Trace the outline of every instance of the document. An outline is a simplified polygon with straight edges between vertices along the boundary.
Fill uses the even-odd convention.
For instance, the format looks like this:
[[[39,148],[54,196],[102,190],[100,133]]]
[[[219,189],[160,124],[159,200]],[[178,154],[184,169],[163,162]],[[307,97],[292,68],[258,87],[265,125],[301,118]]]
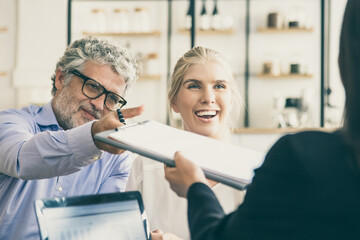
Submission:
[[[185,157],[189,159],[202,168],[207,178],[211,179],[241,190],[245,189],[248,184],[251,183],[254,173],[254,169],[258,168],[264,162],[265,154],[260,152],[238,146],[172,127],[155,121],[144,121],[129,125],[123,126],[111,131],[103,132],[95,135],[95,139],[123,149],[131,151],[147,157],[164,163],[170,166],[174,166],[174,155],[176,151],[180,151]]]

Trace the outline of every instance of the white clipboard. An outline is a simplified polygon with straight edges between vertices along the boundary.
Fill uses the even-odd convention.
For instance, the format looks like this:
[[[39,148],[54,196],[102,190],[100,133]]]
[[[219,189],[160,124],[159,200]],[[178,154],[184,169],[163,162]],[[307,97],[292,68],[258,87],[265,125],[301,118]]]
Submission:
[[[95,139],[117,147],[131,151],[152,159],[162,162],[170,166],[174,166],[174,162],[173,158],[176,151],[181,151],[183,155],[202,168],[207,178],[211,179],[241,190],[245,189],[248,184],[251,183],[254,173],[254,169],[258,168],[263,162],[265,157],[264,153],[259,152],[220,141],[190,132],[171,127],[167,125],[154,121],[146,121],[140,122],[120,127],[116,129],[99,133],[94,136]]]

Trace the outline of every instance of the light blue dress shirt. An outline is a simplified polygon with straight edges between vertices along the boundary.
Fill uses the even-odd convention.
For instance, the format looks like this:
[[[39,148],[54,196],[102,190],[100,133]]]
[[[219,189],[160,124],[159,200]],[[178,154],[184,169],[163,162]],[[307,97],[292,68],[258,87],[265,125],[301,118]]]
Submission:
[[[0,239],[36,239],[40,238],[34,207],[34,200],[38,199],[104,193],[120,191],[124,191],[131,166],[131,161],[127,153],[119,155],[114,155],[98,150],[92,139],[91,132],[91,122],[70,130],[64,131],[58,124],[50,102],[43,107],[31,106],[19,110],[11,109],[0,112]]]

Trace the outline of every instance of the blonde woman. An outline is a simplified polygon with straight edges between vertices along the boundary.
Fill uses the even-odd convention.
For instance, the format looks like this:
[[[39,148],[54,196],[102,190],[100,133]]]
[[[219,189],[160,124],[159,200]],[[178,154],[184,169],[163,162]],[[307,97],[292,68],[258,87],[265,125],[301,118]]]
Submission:
[[[168,94],[169,106],[173,111],[181,115],[184,130],[189,131],[216,139],[226,141],[230,138],[230,112],[239,109],[240,100],[229,65],[219,53],[211,49],[200,47],[195,47],[183,55],[176,64],[171,80]],[[171,190],[164,177],[164,167],[161,163],[139,156],[134,159],[132,168],[127,185],[127,190],[139,190],[142,195],[150,224],[151,230],[161,229],[165,234],[158,230],[152,233],[152,239],[178,239],[177,236],[183,239],[190,239],[186,214],[187,204],[186,200],[179,197]],[[227,213],[236,209],[243,200],[245,193],[213,181],[207,180]]]
[[[279,139],[271,148],[267,154],[263,165],[255,171],[255,175],[247,190],[247,196],[243,204],[235,211],[227,215],[223,211],[200,168],[177,152],[174,157],[176,168],[165,167],[165,175],[171,187],[179,196],[186,197],[188,201],[188,207],[187,211],[190,225],[192,240],[281,239],[301,240],[306,239],[324,239],[328,240],[349,239],[360,239],[360,231],[358,225],[360,217],[360,129],[359,125],[360,119],[360,45],[360,0],[348,0],[344,16],[340,40],[339,56],[338,60],[340,73],[346,96],[345,107],[344,126],[333,132],[321,131],[304,131],[299,133],[286,135]]]

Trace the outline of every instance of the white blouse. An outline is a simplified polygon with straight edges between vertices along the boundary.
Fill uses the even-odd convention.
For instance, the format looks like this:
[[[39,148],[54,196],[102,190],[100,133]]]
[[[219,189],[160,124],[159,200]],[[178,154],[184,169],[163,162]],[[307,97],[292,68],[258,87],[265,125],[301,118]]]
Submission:
[[[165,233],[172,233],[185,240],[190,239],[190,235],[188,227],[187,214],[187,202],[186,198],[180,198],[170,189],[169,185],[164,176],[164,165],[161,163],[139,155],[133,154],[134,159],[130,175],[126,187],[126,191],[138,190],[142,195],[144,205],[149,221],[151,231],[158,229],[162,230]],[[222,184],[218,182],[212,189],[217,197],[225,212],[225,214],[233,211],[243,202],[245,191],[240,191]]]

